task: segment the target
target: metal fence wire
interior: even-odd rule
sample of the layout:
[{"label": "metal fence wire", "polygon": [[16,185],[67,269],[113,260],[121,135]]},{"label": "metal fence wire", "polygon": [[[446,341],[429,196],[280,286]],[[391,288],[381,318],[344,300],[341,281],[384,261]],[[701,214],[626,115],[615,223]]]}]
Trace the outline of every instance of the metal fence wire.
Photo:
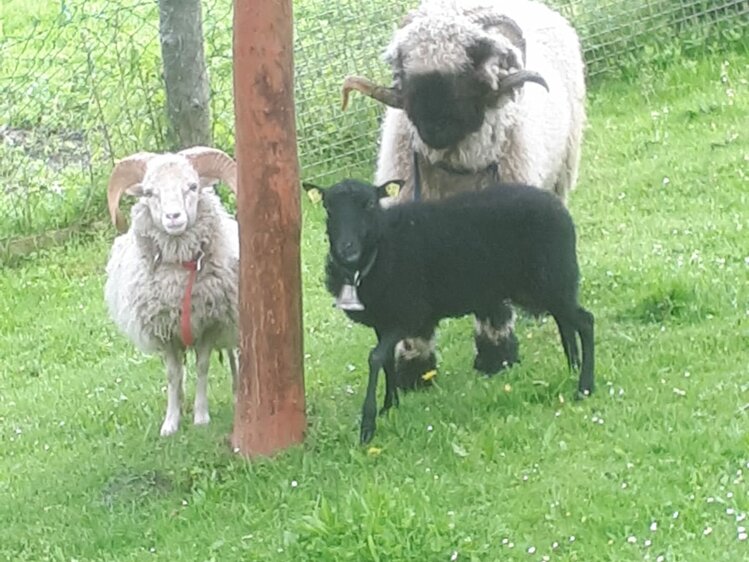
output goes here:
[{"label": "metal fence wire", "polygon": [[[62,0],[41,14],[20,0],[10,0],[0,19],[0,238],[102,216],[105,179],[114,159],[139,150],[157,151],[169,148],[165,132],[167,127],[159,42],[157,2],[150,0],[97,0],[73,3]],[[340,108],[340,87],[344,75],[356,73],[387,82],[391,77],[380,56],[397,22],[419,0],[295,0],[295,92],[300,159],[304,178],[313,180],[351,175],[370,176],[376,152],[377,129],[382,112],[380,105],[357,100],[345,114]],[[667,64],[686,52],[699,53],[742,38],[749,23],[749,0],[546,0],[569,18],[581,36],[589,81],[625,73],[640,63]],[[231,44],[232,0],[203,0],[205,48],[211,84],[211,104],[214,144],[230,153],[234,152]]]}]

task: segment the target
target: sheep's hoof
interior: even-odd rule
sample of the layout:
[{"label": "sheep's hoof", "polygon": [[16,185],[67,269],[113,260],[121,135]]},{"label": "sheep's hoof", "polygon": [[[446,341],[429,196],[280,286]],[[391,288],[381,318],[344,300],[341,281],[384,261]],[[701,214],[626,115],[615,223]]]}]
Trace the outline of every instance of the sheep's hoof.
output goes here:
[{"label": "sheep's hoof", "polygon": [[379,416],[383,416],[389,412],[393,405],[397,407],[399,404],[394,402],[392,405],[385,405],[380,409],[378,414]]},{"label": "sheep's hoof", "polygon": [[173,419],[167,418],[163,423],[160,432],[161,437],[166,437],[174,434],[178,429],[179,423],[179,419]]},{"label": "sheep's hoof", "polygon": [[519,363],[518,341],[514,333],[510,333],[507,337],[502,339],[496,344],[488,338],[478,335],[475,339],[477,354],[474,361],[474,369],[487,375],[494,375],[515,364]]},{"label": "sheep's hoof", "polygon": [[580,389],[576,391],[575,396],[575,400],[580,401],[580,400],[584,400],[590,397],[592,393],[592,389],[588,389],[580,390]]},{"label": "sheep's hoof", "polygon": [[194,416],[194,424],[197,425],[205,425],[209,424],[210,420],[210,416],[209,416],[208,412],[198,413],[197,411]]},{"label": "sheep's hoof", "polygon": [[372,426],[362,424],[360,431],[360,444],[364,445],[370,442],[374,436],[375,430],[375,425],[370,425]]}]

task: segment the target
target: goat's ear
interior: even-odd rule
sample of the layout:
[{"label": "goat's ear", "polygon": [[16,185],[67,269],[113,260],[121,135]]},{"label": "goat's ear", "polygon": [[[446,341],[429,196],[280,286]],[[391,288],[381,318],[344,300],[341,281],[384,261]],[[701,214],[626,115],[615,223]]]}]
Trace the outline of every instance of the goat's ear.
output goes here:
[{"label": "goat's ear", "polygon": [[133,197],[141,197],[145,195],[142,183],[136,183],[126,188],[125,193],[126,194]]},{"label": "goat's ear", "polygon": [[390,197],[396,197],[405,183],[405,180],[390,180],[376,187],[378,196],[379,198]]},{"label": "goat's ear", "polygon": [[324,189],[314,184],[307,182],[302,182],[302,187],[307,194],[308,197],[312,203],[317,204],[324,199],[325,191]]},{"label": "goat's ear", "polygon": [[205,176],[200,176],[199,179],[200,189],[204,189],[208,188],[215,189],[221,178]]},{"label": "goat's ear", "polygon": [[469,47],[467,51],[478,77],[494,91],[499,90],[501,80],[509,74],[523,69],[522,54],[519,49],[503,38],[497,38],[493,40],[482,38]]}]

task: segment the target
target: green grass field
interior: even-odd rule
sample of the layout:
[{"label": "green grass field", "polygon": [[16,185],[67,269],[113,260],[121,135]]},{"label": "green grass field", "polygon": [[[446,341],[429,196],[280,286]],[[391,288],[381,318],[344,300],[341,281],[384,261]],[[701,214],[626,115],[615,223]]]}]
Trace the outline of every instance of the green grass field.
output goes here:
[{"label": "green grass field", "polygon": [[306,443],[270,461],[248,462],[231,454],[225,442],[233,421],[229,377],[222,365],[213,365],[210,391],[212,423],[207,429],[184,424],[174,439],[157,436],[165,407],[165,377],[158,359],[142,357],[109,323],[102,299],[103,271],[112,232],[99,232],[0,272],[0,559],[16,561],[266,560],[479,561],[519,560],[600,561],[740,561],[748,559],[749,447],[749,67],[746,56],[735,54],[680,64],[654,80],[646,76],[638,83],[605,83],[591,92],[582,178],[569,204],[578,224],[583,304],[597,315],[598,394],[583,403],[571,401],[576,377],[568,373],[553,322],[522,320],[518,327],[523,363],[499,377],[484,379],[472,371],[471,319],[443,323],[439,337],[441,364],[436,389],[403,397],[401,407],[379,422],[374,455],[358,446],[358,418],[365,385],[366,356],[374,336],[332,308],[321,281],[324,251],[323,210],[305,200],[303,242],[305,361],[309,427]]}]

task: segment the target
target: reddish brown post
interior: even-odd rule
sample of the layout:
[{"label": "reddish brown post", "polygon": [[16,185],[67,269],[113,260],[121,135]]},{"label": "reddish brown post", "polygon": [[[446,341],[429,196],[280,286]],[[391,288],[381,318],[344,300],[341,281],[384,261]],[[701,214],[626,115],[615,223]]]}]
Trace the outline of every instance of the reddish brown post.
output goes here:
[{"label": "reddish brown post", "polygon": [[234,86],[236,129],[236,154],[238,165],[238,218],[240,226],[240,299],[239,316],[241,339],[240,375],[231,444],[234,449],[247,456],[266,455],[302,441],[306,424],[305,417],[302,349],[300,242],[301,223],[293,93],[292,13],[291,0],[234,0]]}]

